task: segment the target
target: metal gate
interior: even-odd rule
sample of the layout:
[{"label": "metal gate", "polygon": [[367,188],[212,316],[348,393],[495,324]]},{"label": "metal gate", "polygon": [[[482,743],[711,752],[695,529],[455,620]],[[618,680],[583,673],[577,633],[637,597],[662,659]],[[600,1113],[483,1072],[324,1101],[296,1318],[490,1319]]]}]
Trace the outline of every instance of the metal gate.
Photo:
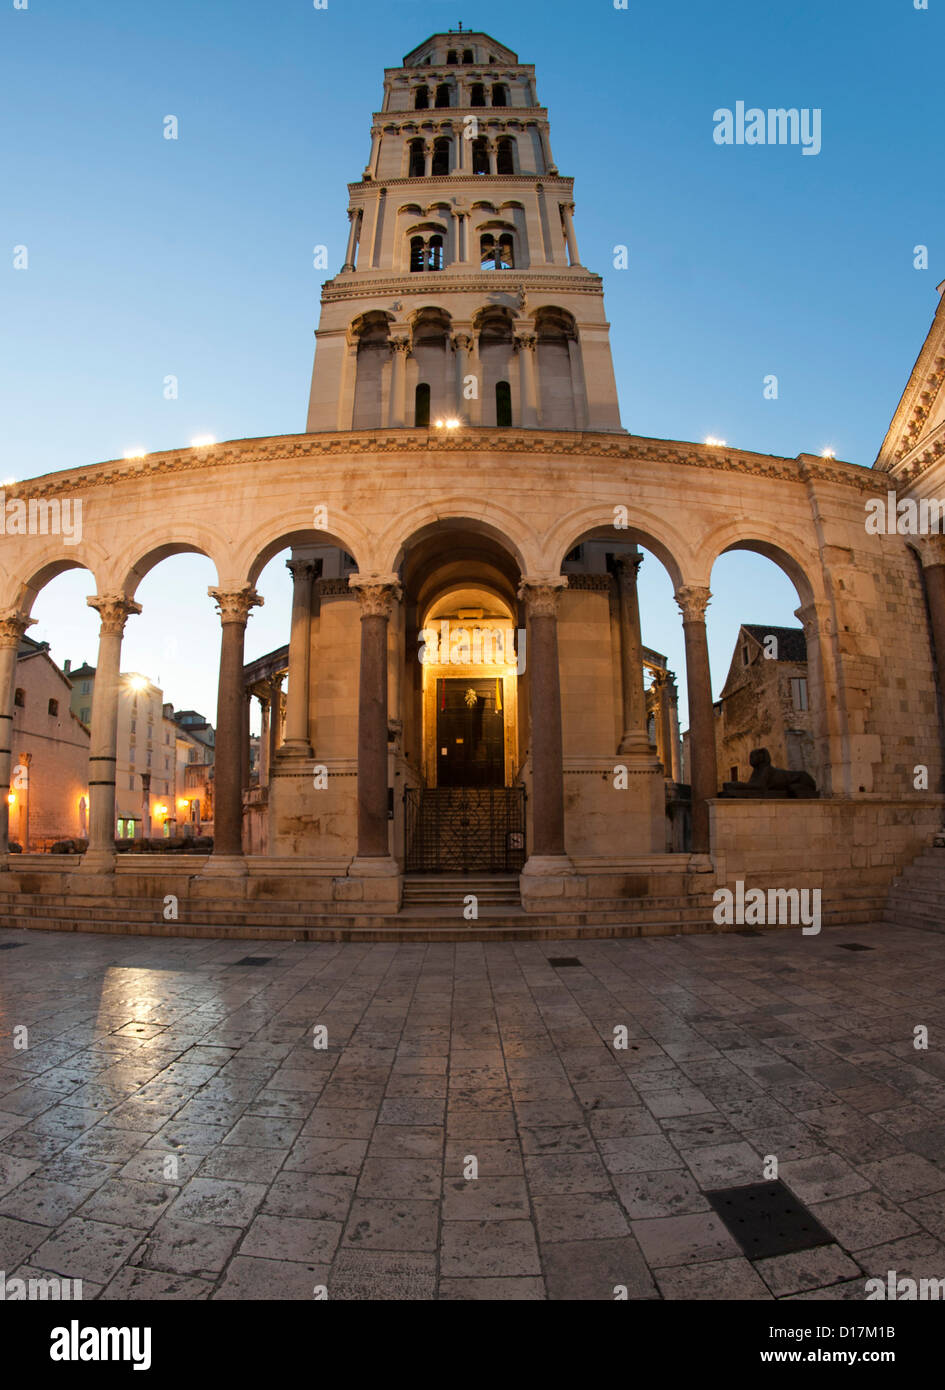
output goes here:
[{"label": "metal gate", "polygon": [[405,789],[405,870],[410,873],[464,872],[519,872],[525,863],[525,787],[516,786],[502,788],[418,787]]}]

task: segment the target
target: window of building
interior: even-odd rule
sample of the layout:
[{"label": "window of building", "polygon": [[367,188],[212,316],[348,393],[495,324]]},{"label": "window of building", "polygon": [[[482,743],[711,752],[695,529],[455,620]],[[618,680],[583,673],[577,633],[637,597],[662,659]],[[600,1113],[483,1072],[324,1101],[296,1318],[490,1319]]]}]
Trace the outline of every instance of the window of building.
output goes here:
[{"label": "window of building", "polygon": [[411,140],[409,148],[409,177],[424,177],[425,167],[424,142],[422,138]]},{"label": "window of building", "polygon": [[495,107],[504,107],[508,105],[506,87],[502,84],[493,84],[492,93],[492,105]]},{"label": "window of building", "polygon": [[457,50],[448,50],[446,62],[449,65],[457,64]]},{"label": "window of building", "polygon": [[450,153],[451,141],[447,136],[435,139],[432,162],[432,176],[444,176],[450,173]]},{"label": "window of building", "polygon": [[133,735],[136,731],[136,719],[130,719],[130,731]]},{"label": "window of building", "polygon": [[506,381],[499,381],[496,385],[495,391],[496,395],[496,423],[499,427],[512,425],[512,404],[510,383]]},{"label": "window of building", "polygon": [[50,716],[58,716],[59,710],[59,704],[58,700],[54,698],[50,698],[48,702],[48,712]]},{"label": "window of building", "polygon": [[436,87],[435,105],[438,109],[451,106],[450,93],[450,85],[447,83],[441,83]]},{"label": "window of building", "polygon": [[410,272],[422,272],[425,267],[425,246],[423,238],[420,236],[411,237],[410,248]]},{"label": "window of building", "polygon": [[132,744],[129,749],[129,762],[132,764],[136,762],[136,747]]},{"label": "window of building", "polygon": [[25,708],[25,694],[23,688],[16,688],[14,702],[17,707]]},{"label": "window of building", "polygon": [[470,105],[473,107],[485,107],[486,103],[485,92],[485,86],[481,83],[473,83],[471,89],[471,94]]},{"label": "window of building", "polygon": [[747,643],[742,646],[742,663],[746,668],[750,663],[750,649]]},{"label": "window of building", "polygon": [[147,753],[147,766],[151,768],[152,762],[152,754],[149,750]]},{"label": "window of building", "polygon": [[501,175],[510,175],[515,174],[513,146],[513,140],[509,137],[503,137],[497,143],[497,159],[496,163],[497,173]]},{"label": "window of building", "polygon": [[479,137],[473,141],[472,158],[472,171],[474,175],[489,174],[489,158],[486,138]]},{"label": "window of building", "polygon": [[85,694],[90,693],[90,683],[87,679],[81,683],[80,693]]},{"label": "window of building", "polygon": [[129,790],[134,793],[135,787],[135,775],[131,774],[129,778]]},{"label": "window of building", "polygon": [[90,708],[84,708],[80,710],[79,717],[81,722],[86,725],[90,724],[91,712]]},{"label": "window of building", "polygon": [[806,678],[792,678],[790,682],[791,696],[793,708],[798,711],[805,711],[809,709],[808,698],[808,686]]},{"label": "window of building", "polygon": [[513,240],[511,233],[504,233],[497,239],[490,233],[481,235],[480,244],[480,250],[481,270],[494,270],[514,268]]},{"label": "window of building", "polygon": [[431,389],[429,384],[421,383],[416,386],[415,397],[415,426],[420,427],[428,427],[430,422],[431,398]]},{"label": "window of building", "polygon": [[428,269],[438,271],[443,269],[443,238],[439,235],[435,235],[430,238],[428,245]]},{"label": "window of building", "polygon": [[414,109],[419,110],[428,109],[429,105],[429,88],[425,85],[415,88],[415,105]]},{"label": "window of building", "polygon": [[463,52],[462,61],[464,65],[474,63],[474,57],[473,50],[469,49],[465,49]]},{"label": "window of building", "polygon": [[584,548],[583,544],[579,544],[570,551],[565,557],[565,561],[577,563],[582,561],[584,557]]},{"label": "window of building", "polygon": [[730,780],[734,782],[738,781],[738,774],[739,770],[737,766],[731,766],[730,769]]}]

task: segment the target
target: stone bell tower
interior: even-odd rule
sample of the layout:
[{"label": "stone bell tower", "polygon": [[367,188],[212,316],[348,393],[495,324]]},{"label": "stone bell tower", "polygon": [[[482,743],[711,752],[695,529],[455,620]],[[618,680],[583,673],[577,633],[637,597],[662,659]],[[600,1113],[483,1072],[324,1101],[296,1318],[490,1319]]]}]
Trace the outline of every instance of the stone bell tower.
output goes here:
[{"label": "stone bell tower", "polygon": [[538,104],[534,69],[485,33],[460,31],[435,34],[385,73],[382,110],[373,116],[371,154],[360,181],[349,184],[349,233],[344,265],[323,289],[307,427],[309,432],[405,427],[485,426],[622,432],[600,278],[581,266],[573,218],[573,180],[560,175],[552,157],[547,110]]}]

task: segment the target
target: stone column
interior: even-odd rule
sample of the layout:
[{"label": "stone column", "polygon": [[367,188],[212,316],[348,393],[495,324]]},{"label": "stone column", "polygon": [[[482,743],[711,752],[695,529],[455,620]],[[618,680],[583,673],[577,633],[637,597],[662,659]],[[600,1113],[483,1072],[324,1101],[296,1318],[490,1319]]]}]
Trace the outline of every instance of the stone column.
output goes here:
[{"label": "stone column", "polygon": [[843,734],[838,720],[836,692],[839,685],[835,678],[829,639],[832,623],[829,605],[823,602],[813,602],[795,609],[795,615],[802,623],[805,635],[808,675],[809,704],[815,738],[818,768],[818,788],[823,796],[842,791],[844,782],[843,761]]},{"label": "stone column", "polygon": [[7,800],[11,774],[14,704],[18,648],[27,628],[37,622],[17,610],[11,609],[0,615],[0,870],[6,869],[9,840],[9,804]]},{"label": "stone column", "polygon": [[250,723],[251,695],[249,691],[244,688],[242,696],[241,739],[241,792],[249,788],[250,780],[251,749],[250,744]]},{"label": "stone column", "polygon": [[620,627],[620,650],[623,705],[623,731],[617,753],[640,753],[652,758],[653,751],[647,733],[647,718],[643,671],[642,640],[637,585],[637,576],[644,557],[637,550],[618,556],[616,562]]},{"label": "stone column", "polygon": [[270,681],[270,709],[268,734],[269,742],[269,777],[271,781],[278,751],[281,746],[282,722],[282,710],[283,696],[281,687],[284,677],[281,673],[273,676]]},{"label": "stone column", "polygon": [[390,853],[388,819],[388,626],[394,603],[402,597],[398,576],[350,575],[349,587],[357,593],[361,609],[361,630],[358,725],[358,836],[357,855],[351,867],[352,873],[369,876],[399,872]]},{"label": "stone column", "polygon": [[570,265],[576,266],[580,264],[579,255],[573,219],[574,203],[560,204],[563,227],[567,245]]},{"label": "stone column", "polygon": [[224,875],[245,874],[246,867],[242,852],[242,803],[241,788],[244,640],[246,623],[252,606],[261,606],[264,600],[248,584],[233,592],[208,587],[208,594],[217,602],[222,628],[218,694],[214,778],[214,848],[203,873]]},{"label": "stone column", "polygon": [[286,709],[286,729],[283,755],[312,756],[309,728],[312,587],[318,569],[317,563],[311,560],[299,559],[285,562],[293,578],[293,597],[289,651],[289,676]]},{"label": "stone column", "polygon": [[379,129],[373,128],[371,132],[372,143],[371,152],[368,164],[364,171],[364,177],[373,179],[376,175],[376,167],[381,141],[381,133]]},{"label": "stone column", "polygon": [[468,403],[464,397],[464,381],[468,371],[468,363],[469,355],[472,349],[472,337],[468,332],[460,331],[453,335],[451,341],[455,356],[455,388],[454,392],[455,402],[455,414],[459,417],[468,414]]},{"label": "stone column", "polygon": [[424,157],[425,161],[424,168],[424,177],[431,177],[432,171],[433,145],[429,140],[424,143]]},{"label": "stone column", "polygon": [[266,696],[256,694],[261,710],[261,724],[259,762],[259,787],[268,786],[270,763],[269,734],[270,720],[269,722],[270,702]]},{"label": "stone column", "polygon": [[538,128],[540,140],[545,166],[545,172],[553,177],[558,175],[558,171],[552,156],[550,144],[550,133],[547,124],[539,123]]},{"label": "stone column", "polygon": [[355,254],[358,244],[363,213],[363,209],[349,209],[348,214],[350,224],[348,241],[345,258],[345,262],[342,268],[342,272],[352,272],[356,269],[355,262]]},{"label": "stone column", "polygon": [[395,428],[404,427],[406,423],[406,359],[410,345],[408,337],[393,337],[389,344],[392,355],[392,369],[389,411],[389,426]]},{"label": "stone column", "polygon": [[521,387],[521,411],[523,427],[538,427],[538,397],[536,360],[537,338],[534,334],[524,333],[516,335],[515,342],[519,352],[519,359],[522,376]]},{"label": "stone column", "polygon": [[674,673],[667,671],[670,713],[671,754],[672,780],[678,784],[682,781],[681,765],[681,755],[679,721],[678,704],[678,690]]},{"label": "stone column", "polygon": [[87,603],[99,612],[101,619],[99,647],[94,686],[89,755],[89,845],[82,862],[82,868],[87,871],[110,872],[114,870],[115,848],[116,765],[121,646],[124,627],[128,616],[141,612],[141,606],[121,595],[89,596]]},{"label": "stone column", "polygon": [[672,724],[670,704],[670,680],[668,672],[660,671],[655,675],[654,684],[656,688],[658,705],[657,712],[660,748],[659,753],[663,768],[665,778],[673,778],[673,747]]},{"label": "stone column", "polygon": [[705,613],[712,594],[707,587],[683,586],[676,590],[675,599],[682,612],[687,666],[691,775],[693,868],[704,871],[711,870],[708,799],[716,796],[718,789],[715,731]]},{"label": "stone column", "polygon": [[563,758],[560,683],[557,635],[557,604],[559,591],[567,585],[567,579],[561,575],[531,579],[524,576],[517,595],[524,600],[528,624],[528,651],[530,703],[530,741],[532,761],[533,843],[524,872],[536,874],[574,873],[565,849],[563,790]]},{"label": "stone column", "polygon": [[587,397],[584,379],[582,356],[579,343],[575,338],[569,337],[568,346],[570,365],[571,384],[575,427],[578,431],[587,429],[588,408]]}]

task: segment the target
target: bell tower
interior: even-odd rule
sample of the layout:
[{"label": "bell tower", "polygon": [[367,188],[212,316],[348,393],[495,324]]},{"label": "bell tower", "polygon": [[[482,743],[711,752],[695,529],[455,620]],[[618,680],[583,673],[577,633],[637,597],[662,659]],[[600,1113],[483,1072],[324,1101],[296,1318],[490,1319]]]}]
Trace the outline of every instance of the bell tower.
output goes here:
[{"label": "bell tower", "polygon": [[534,67],[484,33],[459,30],[436,34],[405,56],[401,67],[385,70],[382,109],[373,116],[370,158],[360,180],[349,185],[349,234],[343,267],[323,288],[307,426],[309,432],[408,427],[504,427],[622,432],[600,277],[581,266],[574,224],[573,180],[559,174],[551,150],[548,113],[538,102]]}]

